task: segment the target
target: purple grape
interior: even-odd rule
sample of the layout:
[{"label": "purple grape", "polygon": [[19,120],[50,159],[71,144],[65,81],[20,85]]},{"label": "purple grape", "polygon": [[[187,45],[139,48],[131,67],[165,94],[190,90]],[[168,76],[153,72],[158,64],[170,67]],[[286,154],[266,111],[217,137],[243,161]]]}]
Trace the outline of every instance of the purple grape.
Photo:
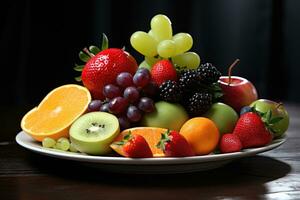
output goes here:
[{"label": "purple grape", "polygon": [[109,114],[109,106],[108,105],[110,104],[106,103],[104,104],[100,107],[100,111],[104,112],[108,112]]},{"label": "purple grape", "polygon": [[142,67],[138,69],[137,72],[146,73],[148,73],[150,76],[150,71],[146,68],[144,67]]},{"label": "purple grape", "polygon": [[116,79],[117,84],[122,87],[125,88],[133,85],[133,77],[130,73],[126,72],[123,72],[119,74]]},{"label": "purple grape", "polygon": [[132,105],[130,105],[127,110],[127,113],[126,114],[128,119],[132,122],[136,122],[140,121],[141,117],[142,117],[142,113],[141,112],[136,106]]},{"label": "purple grape", "polygon": [[107,84],[109,85],[105,85],[103,89],[103,94],[106,98],[111,99],[115,98],[116,97],[121,96],[121,93],[120,88],[112,84]]},{"label": "purple grape", "polygon": [[157,94],[158,90],[158,88],[156,84],[152,82],[148,82],[150,83],[146,85],[143,89],[143,91],[146,96],[153,97]]},{"label": "purple grape", "polygon": [[89,103],[88,108],[88,112],[99,111],[101,106],[102,106],[102,104],[101,100],[93,100]]},{"label": "purple grape", "polygon": [[124,90],[123,97],[129,101],[130,103],[134,103],[135,102],[139,99],[139,92],[137,88],[135,87],[132,86],[128,87]]},{"label": "purple grape", "polygon": [[129,128],[130,128],[130,123],[127,117],[126,116],[122,116],[118,118],[119,123],[121,131],[122,130]]},{"label": "purple grape", "polygon": [[136,73],[133,77],[133,82],[136,86],[140,87],[144,87],[145,86],[149,83],[150,79],[150,74],[148,70],[146,71],[147,70],[143,70],[136,72]]},{"label": "purple grape", "polygon": [[128,106],[128,102],[125,98],[121,97],[116,97],[111,100],[110,101],[108,107],[110,112],[115,113],[113,114],[118,114],[124,112]]},{"label": "purple grape", "polygon": [[138,104],[138,108],[143,111],[146,112],[152,112],[156,109],[155,108],[153,100],[147,97],[142,97],[139,102]]}]

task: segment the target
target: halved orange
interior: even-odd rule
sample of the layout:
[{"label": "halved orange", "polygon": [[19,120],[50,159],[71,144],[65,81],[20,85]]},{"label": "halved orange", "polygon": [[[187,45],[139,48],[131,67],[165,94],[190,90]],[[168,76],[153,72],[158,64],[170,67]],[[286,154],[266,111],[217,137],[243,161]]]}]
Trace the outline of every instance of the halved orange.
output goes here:
[{"label": "halved orange", "polygon": [[[168,130],[163,128],[149,127],[136,127],[134,128],[126,129],[119,134],[114,141],[115,142],[121,141],[125,135],[131,132],[131,134],[137,134],[143,136],[149,145],[154,157],[164,157],[165,155],[162,150],[156,147],[157,143],[159,142],[161,138],[161,134],[167,131]],[[111,148],[119,154],[123,156],[125,156],[125,154],[123,151],[122,146],[113,143],[109,146],[111,146]]]},{"label": "halved orange", "polygon": [[50,137],[54,139],[57,139],[61,137],[69,137],[69,129],[72,123],[87,110],[88,105],[91,100],[91,96],[89,91],[84,87],[79,85],[71,84],[67,84],[59,87],[53,90],[43,99],[39,105],[28,112],[22,119],[21,124],[21,128],[35,139],[38,141],[42,141],[46,137]]}]

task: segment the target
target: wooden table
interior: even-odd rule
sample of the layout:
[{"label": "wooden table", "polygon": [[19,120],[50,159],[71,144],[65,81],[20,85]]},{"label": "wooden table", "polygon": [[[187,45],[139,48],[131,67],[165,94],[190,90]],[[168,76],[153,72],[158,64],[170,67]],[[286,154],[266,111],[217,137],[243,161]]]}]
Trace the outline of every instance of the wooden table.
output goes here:
[{"label": "wooden table", "polygon": [[[289,104],[287,108],[290,114],[291,120],[287,142],[279,148],[256,156],[238,160],[224,167],[214,170],[196,173],[184,174],[162,175],[142,175],[116,174],[105,172],[95,169],[84,167],[76,162],[57,159],[39,155],[30,152],[15,144],[14,137],[17,132],[12,132],[8,128],[5,132],[1,132],[0,153],[0,198],[4,200],[12,199],[37,200],[49,199],[53,200],[60,199],[105,199],[105,200],[116,199],[203,199],[300,199],[300,105],[295,105]],[[19,120],[21,116],[17,115],[14,129],[18,129]]]}]

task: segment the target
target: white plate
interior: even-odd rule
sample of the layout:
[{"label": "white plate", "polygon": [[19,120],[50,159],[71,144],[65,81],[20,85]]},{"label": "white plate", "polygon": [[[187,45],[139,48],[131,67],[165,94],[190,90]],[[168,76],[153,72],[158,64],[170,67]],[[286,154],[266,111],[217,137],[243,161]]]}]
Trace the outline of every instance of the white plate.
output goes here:
[{"label": "white plate", "polygon": [[277,139],[267,146],[258,148],[246,149],[240,152],[223,154],[213,154],[202,156],[198,156],[179,158],[152,158],[134,159],[121,157],[103,156],[93,156],[80,153],[65,152],[53,149],[43,148],[40,143],[35,141],[23,131],[16,136],[16,140],[18,144],[34,152],[44,155],[64,159],[78,161],[85,164],[106,170],[124,173],[180,173],[202,171],[217,168],[231,162],[236,159],[254,155],[271,150],[279,146],[285,142],[286,138]]}]

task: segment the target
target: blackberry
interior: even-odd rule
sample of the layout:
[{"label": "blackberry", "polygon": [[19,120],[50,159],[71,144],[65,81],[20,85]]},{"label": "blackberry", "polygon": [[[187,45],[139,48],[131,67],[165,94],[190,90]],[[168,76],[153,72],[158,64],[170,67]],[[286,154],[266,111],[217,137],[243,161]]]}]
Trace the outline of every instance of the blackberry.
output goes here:
[{"label": "blackberry", "polygon": [[198,92],[196,92],[189,98],[187,104],[186,103],[186,108],[188,112],[191,116],[199,116],[203,114],[209,110],[212,104],[212,94],[203,92],[202,93]]},{"label": "blackberry", "polygon": [[171,80],[166,80],[168,81],[163,82],[161,86],[160,84],[159,90],[159,94],[162,100],[164,100],[170,102],[179,102],[181,99],[182,95],[182,91],[181,89],[176,82]]},{"label": "blackberry", "polygon": [[217,68],[210,63],[206,63],[197,68],[197,74],[201,82],[208,84],[210,84],[214,83],[218,81],[221,75]]},{"label": "blackberry", "polygon": [[179,86],[183,91],[187,91],[192,90],[196,83],[197,83],[198,79],[198,74],[196,70],[188,69],[181,72],[179,80],[178,79]]}]

